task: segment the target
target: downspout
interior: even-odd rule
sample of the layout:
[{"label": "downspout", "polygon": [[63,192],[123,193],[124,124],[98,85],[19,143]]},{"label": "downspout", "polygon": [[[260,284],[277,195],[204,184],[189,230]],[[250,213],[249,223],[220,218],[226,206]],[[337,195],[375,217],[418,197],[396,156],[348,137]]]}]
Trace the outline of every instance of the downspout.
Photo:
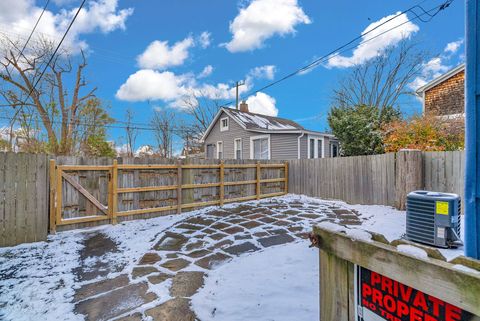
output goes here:
[{"label": "downspout", "polygon": [[299,136],[298,136],[297,140],[298,138],[298,145],[297,143],[298,150],[298,154],[297,152],[298,158],[299,160],[301,157],[301,146],[300,148],[301,144],[300,146],[301,141],[300,143],[301,138],[305,135],[305,132],[301,132],[303,133]]}]

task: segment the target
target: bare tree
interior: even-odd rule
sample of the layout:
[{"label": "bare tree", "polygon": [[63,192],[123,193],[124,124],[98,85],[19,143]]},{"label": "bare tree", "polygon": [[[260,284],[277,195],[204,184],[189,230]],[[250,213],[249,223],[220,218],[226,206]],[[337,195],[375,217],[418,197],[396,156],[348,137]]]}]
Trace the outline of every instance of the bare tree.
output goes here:
[{"label": "bare tree", "polygon": [[[73,144],[72,138],[77,129],[79,114],[88,99],[94,96],[95,88],[84,90],[88,85],[82,76],[87,64],[85,56],[81,51],[80,59],[75,65],[71,56],[65,51],[59,51],[51,62],[47,64],[54,51],[54,42],[43,39],[33,41],[31,47],[21,56],[19,42],[5,36],[0,41],[0,77],[3,81],[0,85],[0,98],[4,103],[3,105],[17,110],[30,107],[38,118],[47,135],[49,151],[59,154],[72,154]],[[44,75],[40,79],[44,66],[48,66]],[[72,83],[68,84],[69,79],[73,79]],[[69,96],[68,88],[72,88]],[[73,77],[69,76],[73,73]]]},{"label": "bare tree", "polygon": [[173,139],[175,128],[176,121],[176,117],[174,112],[163,109],[155,109],[154,112],[153,117],[151,121],[151,125],[153,128],[158,150],[159,156],[166,158],[173,157]]},{"label": "bare tree", "polygon": [[220,103],[220,97],[213,97],[205,92],[197,91],[191,93],[183,98],[182,103],[180,107],[184,110],[188,117],[182,123],[178,125],[178,134],[184,142],[184,154],[195,154],[203,151],[203,146],[200,142],[201,137],[213,120],[214,117],[222,106]]},{"label": "bare tree", "polygon": [[192,92],[191,94],[184,97],[182,101],[182,106],[181,106],[190,117],[190,121],[182,127],[191,135],[199,137],[204,133],[212,121],[218,110],[222,107],[220,104],[220,100],[216,98],[207,98],[209,97],[206,93],[198,92],[196,93]]},{"label": "bare tree", "polygon": [[354,66],[352,70],[340,84],[339,88],[334,90],[333,105],[338,108],[364,105],[378,107],[381,111],[386,107],[394,107],[402,95],[414,94],[408,85],[411,81],[421,73],[422,64],[425,60],[427,55],[426,53],[418,49],[416,44],[408,40],[404,40],[396,47],[392,46],[384,52],[376,57],[362,64]]},{"label": "bare tree", "polygon": [[133,121],[134,114],[132,110],[131,109],[127,109],[125,117],[126,124],[125,127],[126,132],[127,148],[127,154],[129,157],[133,157],[134,155],[136,141],[138,133],[138,129],[134,126],[132,121]]}]

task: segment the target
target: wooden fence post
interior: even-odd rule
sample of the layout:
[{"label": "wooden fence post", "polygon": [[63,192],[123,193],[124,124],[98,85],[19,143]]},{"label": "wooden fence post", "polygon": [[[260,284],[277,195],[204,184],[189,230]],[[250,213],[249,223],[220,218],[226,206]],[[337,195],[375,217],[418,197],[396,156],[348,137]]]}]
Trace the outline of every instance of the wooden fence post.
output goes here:
[{"label": "wooden fence post", "polygon": [[182,174],[182,170],[183,172],[182,165],[182,161],[180,160],[178,160],[177,165],[177,212],[179,215],[182,211],[182,179],[183,181]]},{"label": "wooden fence post", "polygon": [[354,304],[354,291],[353,287],[354,277],[354,265],[347,261],[337,257],[333,254],[327,252],[320,249],[319,261],[320,271],[320,304],[321,308],[320,315],[320,321],[340,320],[351,321],[355,321]]},{"label": "wooden fence post", "polygon": [[260,183],[261,179],[261,167],[260,162],[257,162],[256,167],[256,199],[259,200],[260,198],[261,187]]},{"label": "wooden fence post", "polygon": [[424,188],[423,171],[423,153],[418,150],[402,150],[396,153],[395,172],[395,207],[400,210],[405,210],[406,206],[406,195],[412,191],[422,189]]},{"label": "wooden fence post", "polygon": [[285,165],[284,170],[285,179],[284,184],[285,184],[284,191],[285,189],[285,194],[288,194],[288,190],[289,178],[288,180],[289,172],[289,167],[288,169],[289,164],[288,161],[285,161]]},{"label": "wooden fence post", "polygon": [[224,162],[225,161],[221,160],[219,169],[220,183],[219,190],[220,202],[220,206],[223,206],[224,204]]},{"label": "wooden fence post", "polygon": [[118,186],[118,162],[116,158],[113,162],[112,171],[111,193],[112,197],[111,221],[112,224],[117,224],[118,201],[118,192],[117,194]]},{"label": "wooden fence post", "polygon": [[50,182],[49,197],[49,229],[51,234],[55,234],[56,232],[55,216],[56,206],[55,204],[56,200],[56,195],[55,191],[56,185],[56,178],[55,174],[56,168],[55,161],[54,159],[50,159],[49,168],[49,178]]},{"label": "wooden fence post", "polygon": [[58,166],[57,166],[55,178],[56,182],[55,193],[56,197],[54,198],[56,199],[55,208],[56,215],[55,216],[55,224],[58,225],[62,220],[62,209],[63,205],[62,194],[62,179],[63,181],[62,174],[62,169]]}]

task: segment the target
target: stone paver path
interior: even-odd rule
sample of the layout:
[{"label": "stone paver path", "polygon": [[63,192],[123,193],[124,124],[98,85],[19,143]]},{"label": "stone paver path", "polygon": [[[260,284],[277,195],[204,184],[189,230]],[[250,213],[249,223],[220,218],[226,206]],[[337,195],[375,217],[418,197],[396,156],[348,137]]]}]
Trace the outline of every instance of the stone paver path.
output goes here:
[{"label": "stone paver path", "polygon": [[[234,257],[261,250],[268,247],[297,241],[306,237],[312,226],[326,220],[345,225],[357,225],[361,223],[357,213],[330,202],[304,204],[292,198],[277,198],[226,206],[222,208],[217,208],[197,216],[192,216],[175,224],[157,238],[150,250],[138,259],[138,264],[133,269],[113,278],[107,278],[108,273],[122,271],[122,266],[113,265],[113,271],[107,270],[101,260],[86,271],[77,271],[79,280],[96,280],[76,290],[75,299],[75,311],[86,316],[86,320],[106,320],[139,321],[143,319],[169,321],[183,321],[196,320],[196,316],[190,307],[190,297],[202,287],[208,271],[228,262]],[[91,238],[87,238],[84,257],[90,257],[110,251],[119,251],[111,240],[102,238],[101,232],[92,232]]]}]

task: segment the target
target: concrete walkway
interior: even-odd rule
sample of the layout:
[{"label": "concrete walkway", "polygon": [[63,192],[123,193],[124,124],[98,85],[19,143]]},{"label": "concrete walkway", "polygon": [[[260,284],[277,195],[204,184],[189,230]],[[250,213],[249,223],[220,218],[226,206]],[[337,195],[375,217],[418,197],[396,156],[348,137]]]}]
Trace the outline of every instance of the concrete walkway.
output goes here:
[{"label": "concrete walkway", "polygon": [[[306,237],[312,226],[326,220],[345,225],[357,225],[362,224],[357,213],[329,202],[306,204],[287,198],[276,198],[213,209],[204,214],[190,217],[175,224],[156,238],[151,249],[140,258],[137,265],[130,271],[123,272],[124,266],[110,262],[105,262],[104,257],[110,252],[119,251],[115,243],[99,231],[90,233],[86,239],[81,255],[81,260],[89,260],[88,268],[80,268],[75,271],[77,279],[81,281],[95,280],[77,289],[74,298],[76,312],[84,315],[86,320],[105,320],[138,321],[142,320],[183,321],[196,320],[195,314],[190,307],[190,299],[203,285],[204,279],[210,270],[229,262],[232,258],[273,246],[297,241]],[[118,276],[108,279],[108,274],[113,272]]]}]

